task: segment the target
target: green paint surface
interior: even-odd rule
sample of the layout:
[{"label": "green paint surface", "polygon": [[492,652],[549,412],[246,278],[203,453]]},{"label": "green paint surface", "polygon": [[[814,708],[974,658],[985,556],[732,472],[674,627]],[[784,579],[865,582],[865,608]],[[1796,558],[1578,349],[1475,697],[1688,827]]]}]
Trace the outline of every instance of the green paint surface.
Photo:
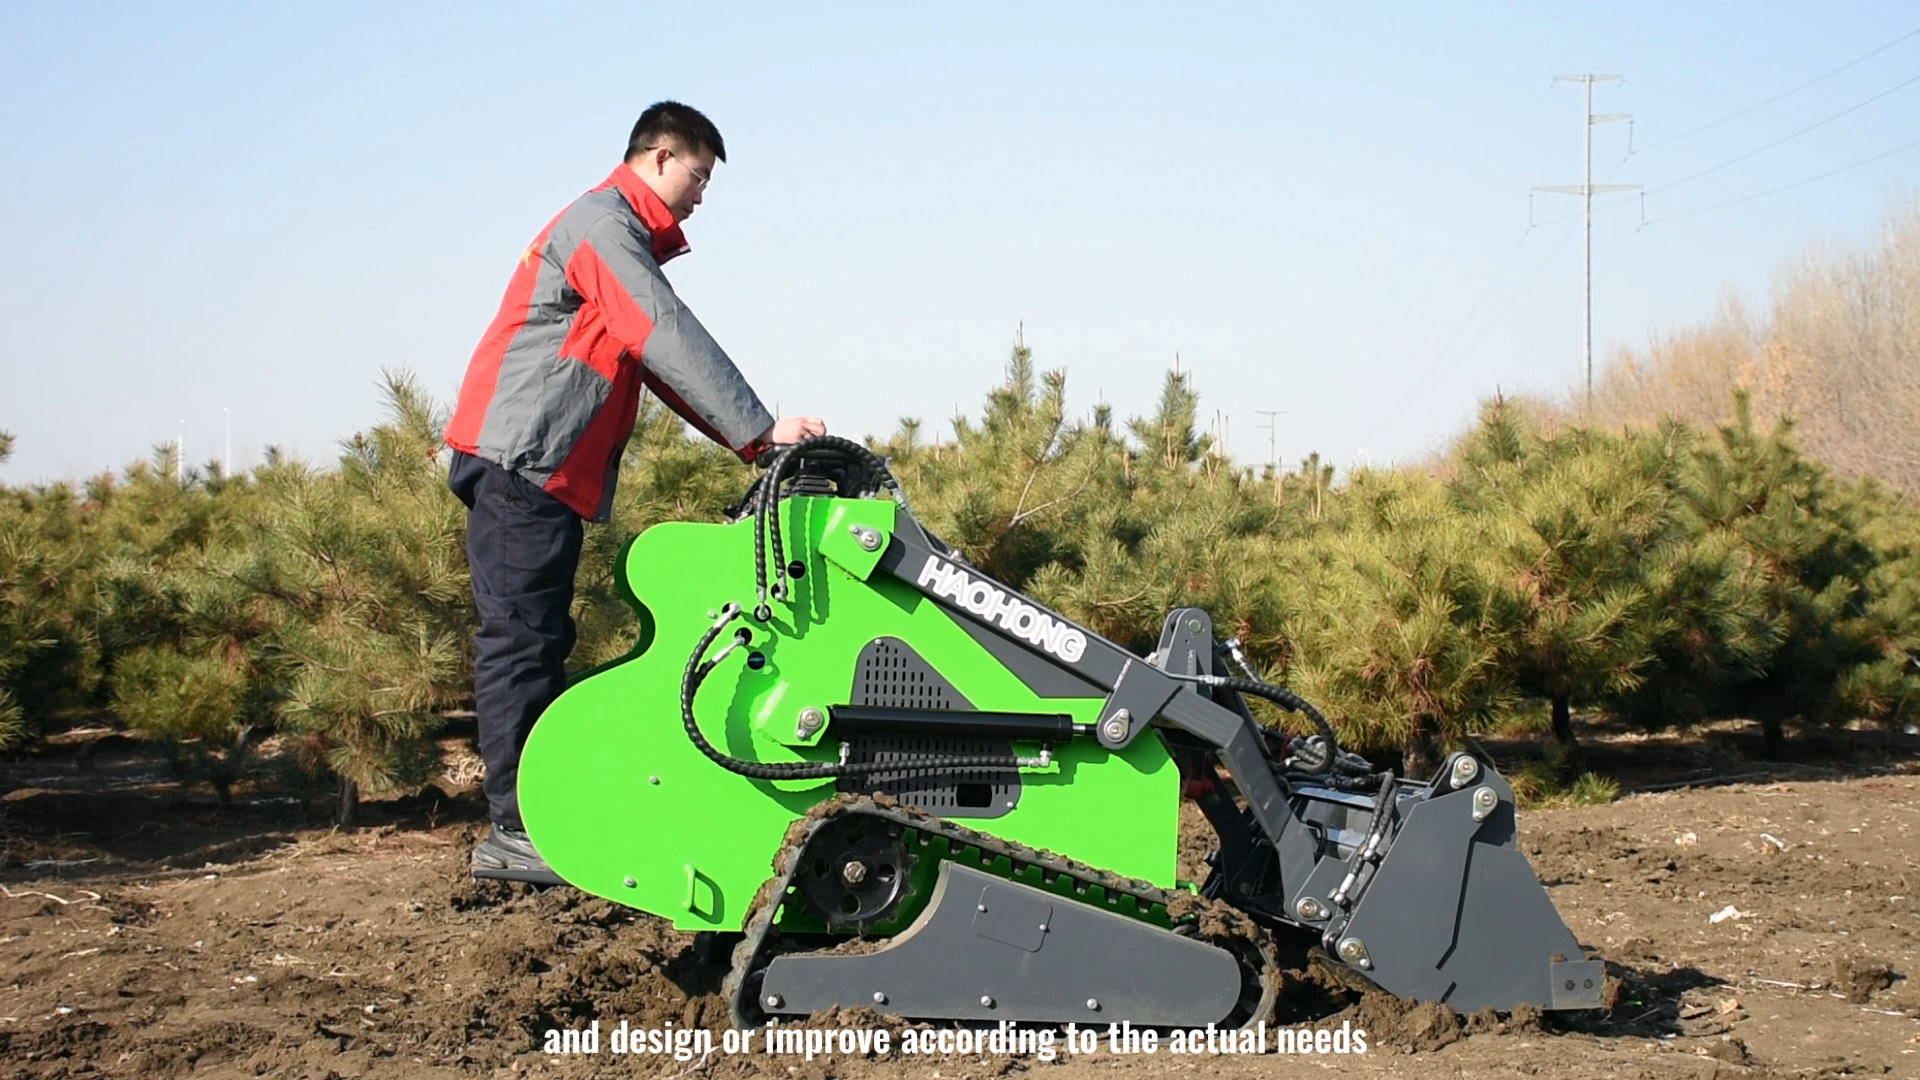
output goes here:
[{"label": "green paint surface", "polygon": [[[738,930],[790,823],[836,791],[832,780],[770,782],[739,777],[706,758],[687,737],[680,712],[680,684],[690,653],[726,603],[751,612],[756,603],[752,521],[722,525],[671,523],[650,528],[627,547],[615,572],[637,615],[635,651],[578,679],[542,716],[524,747],[519,783],[522,813],[531,838],[558,874],[585,891],[670,919],[682,929]],[[1079,724],[1095,721],[1102,699],[1041,699],[998,663],[940,605],[874,567],[878,555],[861,549],[851,530],[858,525],[891,536],[897,507],[888,501],[801,497],[781,505],[787,560],[806,566],[786,601],[774,600],[771,622],[735,621],[713,651],[741,625],[753,630],[751,645],[735,650],[708,676],[695,701],[695,715],[708,742],[733,757],[759,762],[832,761],[840,744],[831,727],[807,740],[795,735],[798,713],[850,703],[857,657],[873,638],[896,637],[908,643],[980,711],[1070,713]],[[1056,747],[1052,768],[1023,771],[1018,806],[996,819],[953,818],[962,824],[1165,887],[1174,885],[1178,776],[1159,738],[1143,738],[1116,754],[1083,737]],[[1023,756],[1037,755],[1038,744],[1015,744]],[[747,662],[755,652],[766,662],[756,671]]]}]

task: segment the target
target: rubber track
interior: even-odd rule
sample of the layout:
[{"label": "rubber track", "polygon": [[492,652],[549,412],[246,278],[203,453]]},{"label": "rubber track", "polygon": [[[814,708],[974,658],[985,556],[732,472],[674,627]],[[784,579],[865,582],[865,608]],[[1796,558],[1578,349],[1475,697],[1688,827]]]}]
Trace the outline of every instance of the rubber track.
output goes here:
[{"label": "rubber track", "polygon": [[[976,847],[981,852],[980,869],[989,869],[1002,856],[1018,867],[1038,867],[1045,882],[1064,875],[1075,883],[1074,893],[1083,894],[1096,887],[1105,891],[1108,909],[1125,914],[1115,901],[1120,897],[1132,897],[1143,914],[1155,905],[1164,906],[1180,926],[1167,932],[1190,936],[1228,950],[1241,965],[1244,1003],[1258,987],[1258,1001],[1240,1023],[1246,1027],[1271,1016],[1280,988],[1279,965],[1270,936],[1242,913],[1226,905],[1182,891],[1165,890],[1139,879],[1125,878],[1064,857],[961,826],[900,803],[886,795],[839,795],[814,807],[790,829],[774,861],[775,875],[755,896],[723,988],[737,1029],[764,1027],[770,1018],[759,1003],[761,977],[779,951],[779,932],[774,924],[811,837],[830,820],[860,815],[946,839],[949,853]],[[821,952],[830,953],[857,943],[871,949],[872,940],[850,936],[846,943]],[[1204,922],[1217,927],[1211,932],[1199,930]],[[1048,892],[1059,900],[1073,897]]]}]

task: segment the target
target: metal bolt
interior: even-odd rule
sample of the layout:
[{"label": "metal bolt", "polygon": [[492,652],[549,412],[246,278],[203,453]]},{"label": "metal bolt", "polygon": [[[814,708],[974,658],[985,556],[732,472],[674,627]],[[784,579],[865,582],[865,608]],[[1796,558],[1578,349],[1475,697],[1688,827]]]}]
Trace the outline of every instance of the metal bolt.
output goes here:
[{"label": "metal bolt", "polygon": [[864,881],[867,875],[868,868],[864,862],[854,858],[843,865],[841,875],[844,883],[850,886],[858,885]]},{"label": "metal bolt", "polygon": [[1103,728],[1104,735],[1110,740],[1117,741],[1125,737],[1127,730],[1126,725],[1117,718],[1106,722]]},{"label": "metal bolt", "polygon": [[770,1008],[779,1008],[783,1006],[783,998],[777,994],[768,994],[764,1000],[766,1006]]},{"label": "metal bolt", "polygon": [[986,912],[988,909],[984,903],[977,904],[977,912]]},{"label": "metal bolt", "polygon": [[1098,1011],[1100,1008],[1100,1004],[1098,998],[1088,998],[1086,1004],[1088,1009],[1092,1011]]},{"label": "metal bolt", "polygon": [[1201,624],[1199,620],[1195,619],[1189,621],[1188,627],[1190,631],[1197,632],[1201,629]]},{"label": "metal bolt", "polygon": [[1483,821],[1491,814],[1498,804],[1498,797],[1495,791],[1489,787],[1482,787],[1474,791],[1472,798],[1472,818],[1476,821]]},{"label": "metal bolt", "polygon": [[877,991],[872,994],[872,999],[875,1004],[886,1004],[887,1000],[887,996],[882,992]]},{"label": "metal bolt", "polygon": [[660,778],[656,775],[649,776],[649,783],[652,785],[658,785],[660,782]]},{"label": "metal bolt", "polygon": [[1049,928],[1048,924],[1044,923],[1040,923],[1038,928],[1043,934],[1048,932]]},{"label": "metal bolt", "polygon": [[1478,762],[1470,756],[1464,754],[1455,760],[1452,770],[1452,785],[1456,788],[1463,787],[1471,783],[1477,778],[1479,771]]},{"label": "metal bolt", "polygon": [[1361,968],[1371,968],[1370,957],[1365,945],[1359,938],[1349,937],[1340,941],[1337,948],[1338,955],[1343,961]]},{"label": "metal bolt", "polygon": [[823,726],[826,718],[823,711],[815,707],[807,707],[799,710],[796,728],[796,733],[798,738],[806,738],[811,736]]},{"label": "metal bolt", "polygon": [[1327,912],[1317,899],[1310,897],[1303,897],[1297,903],[1296,910],[1299,917],[1310,921],[1316,921],[1326,918]]},{"label": "metal bolt", "polygon": [[878,550],[881,544],[880,534],[876,530],[863,526],[852,526],[851,530],[861,548],[870,552]]},{"label": "metal bolt", "polygon": [[630,876],[624,878],[624,887],[631,888],[636,887],[636,879]]},{"label": "metal bolt", "polygon": [[995,1007],[994,999],[988,995],[982,995],[980,1001],[980,1005],[986,1008],[991,1008]]}]

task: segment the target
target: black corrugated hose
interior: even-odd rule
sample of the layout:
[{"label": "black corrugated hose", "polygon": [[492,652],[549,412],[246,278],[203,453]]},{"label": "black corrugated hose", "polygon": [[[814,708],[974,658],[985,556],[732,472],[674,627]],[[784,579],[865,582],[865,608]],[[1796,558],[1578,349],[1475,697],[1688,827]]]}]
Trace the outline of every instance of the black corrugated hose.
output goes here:
[{"label": "black corrugated hose", "polygon": [[[729,604],[699,641],[684,670],[681,689],[681,710],[686,733],[695,746],[712,761],[733,773],[755,779],[788,780],[830,778],[914,770],[937,770],[1012,771],[1022,767],[1021,759],[1013,755],[954,755],[916,759],[910,762],[759,763],[735,758],[712,746],[698,727],[692,706],[699,687],[719,659],[705,660],[704,655],[728,624],[741,615],[737,605]],[[751,632],[743,628],[735,634],[736,645],[746,644]]]},{"label": "black corrugated hose", "polygon": [[1329,753],[1325,774],[1369,779],[1376,774],[1372,764],[1361,756],[1340,749],[1334,730],[1327,719],[1315,706],[1286,688],[1254,679],[1223,676],[1211,684],[1242,693],[1260,697],[1288,710],[1305,714],[1326,741]]},{"label": "black corrugated hose", "polygon": [[[755,555],[758,604],[753,613],[756,621],[767,622],[773,617],[768,598],[785,599],[787,594],[787,574],[777,508],[782,497],[780,487],[791,465],[812,453],[823,451],[831,455],[855,460],[868,468],[904,511],[910,512],[907,497],[883,459],[859,442],[834,435],[808,436],[781,448],[762,479],[755,512]],[[769,530],[774,568],[774,583],[771,593],[768,587],[767,562]]]}]

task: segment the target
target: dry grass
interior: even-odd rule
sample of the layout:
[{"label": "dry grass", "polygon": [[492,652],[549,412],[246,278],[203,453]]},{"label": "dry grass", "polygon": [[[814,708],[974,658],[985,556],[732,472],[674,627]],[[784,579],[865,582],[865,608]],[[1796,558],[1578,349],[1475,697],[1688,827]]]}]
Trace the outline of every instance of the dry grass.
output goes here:
[{"label": "dry grass", "polygon": [[[1646,346],[1617,353],[1594,388],[1593,420],[1608,425],[1644,425],[1668,414],[1707,426],[1728,419],[1735,388],[1751,391],[1756,419],[1765,424],[1782,415],[1795,419],[1803,449],[1847,478],[1873,474],[1906,493],[1920,495],[1920,196],[1890,209],[1874,242],[1857,250],[1816,242],[1778,269],[1767,306],[1759,311],[1730,295],[1706,323],[1657,338]],[[1572,419],[1578,406],[1572,398],[1558,408],[1563,418]]]},{"label": "dry grass", "polygon": [[486,773],[484,760],[471,749],[463,745],[448,746],[443,742],[441,757],[442,767],[441,774],[447,792],[456,792],[480,785]]}]

